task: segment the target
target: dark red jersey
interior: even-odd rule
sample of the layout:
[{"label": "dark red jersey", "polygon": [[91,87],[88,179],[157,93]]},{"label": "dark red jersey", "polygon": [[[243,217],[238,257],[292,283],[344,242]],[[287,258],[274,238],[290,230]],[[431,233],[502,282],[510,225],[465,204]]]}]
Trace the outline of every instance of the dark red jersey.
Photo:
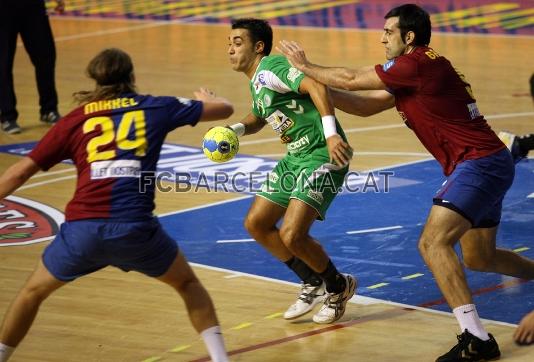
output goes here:
[{"label": "dark red jersey", "polygon": [[409,54],[399,56],[382,65],[375,65],[376,73],[395,97],[396,108],[408,127],[412,129],[425,147],[442,166],[445,175],[449,175],[459,163],[465,160],[480,158],[502,150],[505,146],[492,130],[478,110],[470,85],[466,82],[464,77],[447,59],[428,47],[418,47]]}]

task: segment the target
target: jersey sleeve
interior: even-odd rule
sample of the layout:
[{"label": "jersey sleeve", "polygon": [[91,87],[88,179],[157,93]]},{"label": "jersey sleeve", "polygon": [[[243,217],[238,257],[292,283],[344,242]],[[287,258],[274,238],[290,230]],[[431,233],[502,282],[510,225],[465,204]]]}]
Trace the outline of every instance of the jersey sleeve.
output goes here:
[{"label": "jersey sleeve", "polygon": [[266,87],[278,92],[283,93],[290,91],[297,93],[299,93],[300,84],[305,75],[299,70],[291,66],[287,59],[282,56],[275,56],[269,59],[268,70],[265,71],[263,75],[264,78],[259,80],[265,82]]},{"label": "jersey sleeve", "polygon": [[55,165],[71,157],[68,141],[71,137],[66,133],[63,127],[66,123],[64,119],[52,127],[39,142],[33,150],[28,155],[42,170],[46,171]]},{"label": "jersey sleeve", "polygon": [[169,97],[169,102],[167,106],[170,121],[168,125],[168,130],[169,132],[179,127],[186,125],[195,126],[201,118],[203,107],[203,103],[200,101],[179,97],[175,98]]},{"label": "jersey sleeve", "polygon": [[393,91],[405,88],[415,88],[419,86],[419,79],[418,74],[417,63],[415,60],[401,56],[396,58],[395,58],[382,65],[379,64],[375,66],[375,70],[378,76],[387,87],[388,89]]}]

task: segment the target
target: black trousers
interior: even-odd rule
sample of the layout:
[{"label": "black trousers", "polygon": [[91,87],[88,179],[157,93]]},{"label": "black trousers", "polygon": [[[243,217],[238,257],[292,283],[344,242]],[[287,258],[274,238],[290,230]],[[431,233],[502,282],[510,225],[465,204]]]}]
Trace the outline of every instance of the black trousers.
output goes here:
[{"label": "black trousers", "polygon": [[57,110],[58,99],[55,84],[55,71],[56,51],[53,37],[45,6],[44,0],[0,0],[0,116],[5,120],[16,120],[18,116],[16,108],[16,98],[13,79],[13,66],[16,49],[17,36],[20,34],[25,48],[35,69],[35,73],[39,98],[40,110],[41,114]]}]

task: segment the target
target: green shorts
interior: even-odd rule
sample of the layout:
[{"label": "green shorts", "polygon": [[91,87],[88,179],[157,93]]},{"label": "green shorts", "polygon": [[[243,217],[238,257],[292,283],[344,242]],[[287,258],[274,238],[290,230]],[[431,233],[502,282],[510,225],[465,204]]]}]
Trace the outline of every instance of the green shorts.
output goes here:
[{"label": "green shorts", "polygon": [[267,199],[285,208],[289,206],[289,200],[292,198],[298,199],[312,207],[317,211],[319,220],[324,220],[326,211],[343,184],[345,176],[348,171],[348,167],[339,168],[321,157],[314,158],[312,154],[305,158],[298,158],[290,156],[285,156],[270,173],[261,190],[257,195]]}]

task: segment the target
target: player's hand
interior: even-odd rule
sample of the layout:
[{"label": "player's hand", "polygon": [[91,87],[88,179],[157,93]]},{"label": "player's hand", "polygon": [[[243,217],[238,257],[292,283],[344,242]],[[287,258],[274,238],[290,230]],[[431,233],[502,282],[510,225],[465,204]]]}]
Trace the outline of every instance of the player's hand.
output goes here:
[{"label": "player's hand", "polygon": [[65,10],[65,4],[64,0],[56,0],[56,4],[55,11],[60,14],[63,14]]},{"label": "player's hand", "polygon": [[521,321],[514,334],[514,338],[515,342],[519,345],[525,345],[529,344],[534,343],[534,311],[526,315]]},{"label": "player's hand", "polygon": [[194,95],[197,100],[206,102],[213,101],[217,100],[218,98],[214,92],[207,88],[202,87],[198,89],[200,90],[194,92]]},{"label": "player's hand", "polygon": [[329,152],[330,158],[336,165],[341,166],[347,166],[352,158],[353,154],[353,150],[351,146],[342,139],[341,136],[336,134],[337,135],[333,135],[326,139],[327,147]]},{"label": "player's hand", "polygon": [[298,43],[291,41],[282,40],[276,48],[280,52],[286,57],[293,67],[298,68],[296,69],[302,70],[309,62],[306,57],[305,53]]}]

